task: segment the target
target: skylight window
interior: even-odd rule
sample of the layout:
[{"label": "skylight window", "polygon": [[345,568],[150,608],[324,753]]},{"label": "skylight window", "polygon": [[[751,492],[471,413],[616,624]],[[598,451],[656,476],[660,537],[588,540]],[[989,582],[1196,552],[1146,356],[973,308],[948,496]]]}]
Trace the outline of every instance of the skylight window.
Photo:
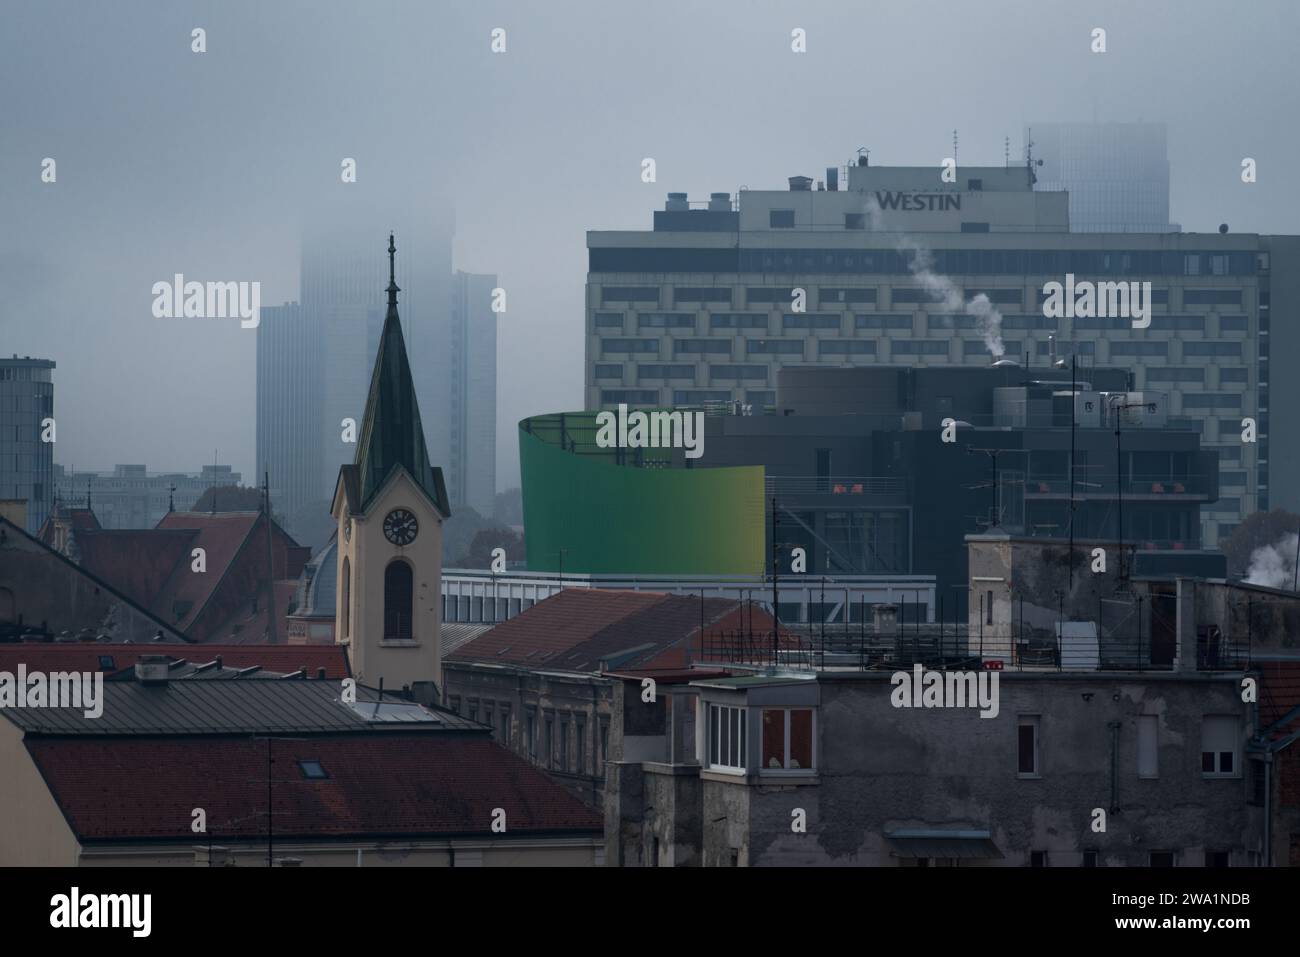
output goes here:
[{"label": "skylight window", "polygon": [[315,760],[300,760],[298,764],[305,778],[310,779],[323,779],[328,778],[328,775],[319,761]]}]

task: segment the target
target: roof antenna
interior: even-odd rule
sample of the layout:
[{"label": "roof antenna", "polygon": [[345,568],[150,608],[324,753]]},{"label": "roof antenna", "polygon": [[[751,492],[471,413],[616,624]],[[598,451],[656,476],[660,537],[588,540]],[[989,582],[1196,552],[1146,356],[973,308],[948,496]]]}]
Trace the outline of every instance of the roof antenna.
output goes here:
[{"label": "roof antenna", "polygon": [[958,143],[958,133],[957,129],[953,129],[953,155],[954,165],[956,164]]}]

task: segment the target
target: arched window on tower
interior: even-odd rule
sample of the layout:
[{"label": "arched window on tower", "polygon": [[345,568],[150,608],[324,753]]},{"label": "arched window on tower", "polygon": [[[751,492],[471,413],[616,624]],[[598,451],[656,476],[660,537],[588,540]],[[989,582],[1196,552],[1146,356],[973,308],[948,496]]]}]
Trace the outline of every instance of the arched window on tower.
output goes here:
[{"label": "arched window on tower", "polygon": [[411,567],[408,563],[400,559],[395,559],[386,567],[384,583],[384,640],[409,640],[413,638],[413,579]]},{"label": "arched window on tower", "polygon": [[341,632],[341,638],[347,640],[350,636],[350,596],[351,588],[350,561],[349,557],[345,556],[342,564],[341,607],[342,611]]}]

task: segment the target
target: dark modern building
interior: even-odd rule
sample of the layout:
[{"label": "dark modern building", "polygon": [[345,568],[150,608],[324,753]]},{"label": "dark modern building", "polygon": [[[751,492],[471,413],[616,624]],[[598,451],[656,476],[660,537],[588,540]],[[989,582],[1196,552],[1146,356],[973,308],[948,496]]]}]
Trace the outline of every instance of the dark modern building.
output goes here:
[{"label": "dark modern building", "polygon": [[[1053,190],[1042,177],[1048,166],[958,167],[954,183],[941,181],[937,167],[871,167],[863,157],[852,166],[830,167],[816,189],[812,176],[791,176],[788,189],[747,189],[692,203],[686,193],[671,193],[649,228],[588,231],[585,408],[680,406],[739,401],[759,412],[776,403],[777,370],[788,365],[913,367],[986,364],[997,354],[1044,363],[1053,348],[1085,365],[1124,368],[1133,375],[1133,388],[1166,393],[1169,417],[1218,450],[1224,493],[1203,512],[1201,539],[1211,547],[1257,509],[1300,507],[1300,438],[1284,416],[1274,426],[1269,410],[1300,404],[1300,378],[1270,376],[1272,356],[1300,355],[1300,324],[1285,321],[1300,309],[1300,239],[1233,232],[1187,233],[1169,231],[1159,161],[1135,160],[1153,175],[1135,187],[1152,201],[1093,190],[1084,204],[1142,202],[1154,207],[1121,224],[1086,226],[1113,230],[1080,232],[1072,219],[1071,170]],[[1056,317],[1043,314],[1044,286],[1069,276],[1088,282],[1150,282],[1149,326],[1116,315]],[[971,304],[980,294],[987,298],[987,314],[972,314]],[[1254,420],[1255,438],[1243,440],[1243,419]],[[1114,163],[1096,177],[1121,175]]]},{"label": "dark modern building", "polygon": [[55,362],[45,359],[15,356],[0,360],[0,498],[26,501],[26,531],[34,533],[40,529],[53,503],[54,491],[53,432],[46,438],[47,422],[54,417],[53,373]]},{"label": "dark modern building", "polygon": [[[784,577],[934,575],[945,619],[966,617],[966,534],[992,529],[1040,537],[1122,538],[1147,551],[1196,549],[1202,545],[1200,510],[1218,499],[1218,459],[1195,430],[1170,426],[1166,393],[1134,391],[1130,372],[1113,368],[1064,369],[1058,361],[1025,367],[1004,359],[1000,365],[973,367],[784,367],[778,372],[774,414],[744,414],[744,408],[704,416],[704,453],[692,461],[678,448],[602,460],[584,453],[586,423],[580,415],[566,418],[567,444],[538,450],[536,431],[520,434],[530,560],[562,540],[575,555],[588,556],[582,537],[597,537],[604,548],[676,541],[684,573],[689,573],[696,525],[710,529],[699,548],[753,564]],[[604,490],[630,487],[640,473],[659,495],[651,513],[660,534],[647,534],[640,524],[648,515]],[[580,497],[588,525],[564,521],[564,502]],[[678,522],[679,515],[700,516],[699,521]]]}]

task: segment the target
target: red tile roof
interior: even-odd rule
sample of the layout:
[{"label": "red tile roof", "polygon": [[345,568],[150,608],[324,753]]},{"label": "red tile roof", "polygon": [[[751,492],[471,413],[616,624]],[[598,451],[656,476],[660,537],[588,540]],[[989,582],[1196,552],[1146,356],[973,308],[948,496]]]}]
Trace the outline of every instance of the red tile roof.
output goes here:
[{"label": "red tile roof", "polygon": [[[272,741],[274,834],[283,839],[479,835],[490,841],[494,808],[505,809],[506,837],[547,831],[597,837],[603,832],[603,818],[542,773],[483,735],[355,734]],[[26,746],[74,832],[81,841],[175,840],[193,843],[192,810],[205,809],[209,836],[217,841],[240,837],[257,839],[266,833],[268,743],[244,738],[28,739]],[[303,760],[319,761],[329,777],[308,780],[297,764]]]},{"label": "red tile roof", "polygon": [[[160,520],[157,529],[192,529],[196,532],[192,547],[201,547],[205,550],[206,573],[192,573],[190,561],[180,565],[156,600],[154,608],[169,620],[174,620],[178,628],[186,630],[196,619],[249,538],[260,517],[258,513],[213,513],[209,514],[170,512]],[[191,603],[184,614],[177,619],[170,609],[183,602]]]},{"label": "red tile roof", "polygon": [[[650,592],[590,589],[565,589],[459,647],[447,660],[501,663],[587,673],[599,669],[600,661],[616,657],[621,668],[647,662],[700,630],[702,601],[697,597]],[[703,615],[706,626],[740,607],[735,600],[714,598],[704,601]],[[640,648],[628,658],[621,654]]]},{"label": "red tile roof", "polygon": [[[243,668],[259,665],[268,672],[291,673],[305,667],[312,678],[321,667],[326,668],[326,678],[339,679],[351,676],[345,649],[337,645],[248,645],[169,643],[139,644],[115,644],[92,642],[60,643],[24,642],[0,644],[0,670],[14,672],[20,662],[30,671],[114,671],[133,666],[141,655],[162,655],[195,663],[207,663],[221,656],[226,667]],[[100,658],[106,656],[112,659],[112,667],[101,669]]]},{"label": "red tile roof", "polygon": [[90,531],[78,534],[77,543],[80,553],[79,565],[164,620],[173,621],[173,616],[161,612],[154,603],[179,563],[183,561],[188,569],[192,541],[197,533],[188,529],[127,529]]},{"label": "red tile roof", "polygon": [[[1255,663],[1261,674],[1259,697],[1259,719],[1262,727],[1266,728],[1281,719],[1292,709],[1300,705],[1300,661],[1264,661]],[[1299,719],[1295,719],[1285,728],[1276,729],[1279,734],[1295,729]]]}]

